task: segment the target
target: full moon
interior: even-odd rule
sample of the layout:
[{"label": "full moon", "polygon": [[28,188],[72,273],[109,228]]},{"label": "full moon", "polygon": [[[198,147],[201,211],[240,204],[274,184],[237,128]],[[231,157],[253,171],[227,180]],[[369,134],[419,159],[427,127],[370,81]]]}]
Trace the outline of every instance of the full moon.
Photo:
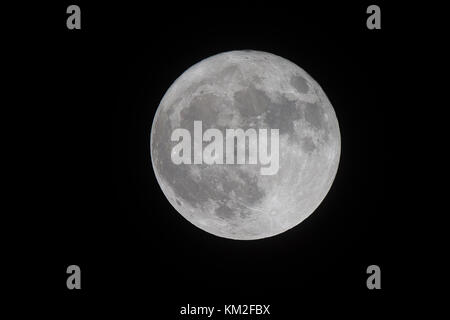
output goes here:
[{"label": "full moon", "polygon": [[[317,209],[330,189],[337,171],[341,147],[339,126],[334,109],[319,84],[299,66],[279,56],[265,52],[245,50],[221,53],[202,60],[185,71],[170,87],[161,101],[153,121],[150,144],[152,163],[156,178],[164,194],[173,207],[187,220],[199,228],[220,237],[241,240],[250,240],[270,237],[284,232],[299,224]],[[173,139],[172,133],[179,127],[194,133],[194,121],[201,121],[203,129],[214,128],[224,132],[228,129],[279,130],[279,168],[275,174],[262,175],[260,169],[262,164],[175,163],[171,157],[178,142]],[[207,146],[209,142],[203,141],[201,148]]]}]

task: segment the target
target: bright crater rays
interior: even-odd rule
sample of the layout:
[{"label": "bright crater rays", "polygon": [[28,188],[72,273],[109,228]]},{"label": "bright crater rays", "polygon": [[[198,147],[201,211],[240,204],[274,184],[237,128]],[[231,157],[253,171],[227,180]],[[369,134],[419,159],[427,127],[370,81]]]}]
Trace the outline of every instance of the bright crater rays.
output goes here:
[{"label": "bright crater rays", "polygon": [[[304,70],[286,59],[265,52],[253,51],[231,51],[212,56],[196,64],[187,70],[173,83],[164,96],[154,118],[151,135],[151,150],[152,162],[156,177],[164,194],[175,209],[192,224],[208,232],[221,237],[243,240],[266,238],[283,232],[299,224],[317,208],[329,191],[337,171],[340,154],[340,135],[338,123],[334,110],[322,89]],[[257,135],[243,143],[230,144],[228,149],[227,130],[235,132],[276,132],[276,141],[266,136],[263,145],[257,139],[265,135]],[[194,133],[199,124],[214,133],[215,139]],[[277,158],[270,151],[272,144],[278,152]],[[259,150],[252,150],[251,145],[258,146]],[[269,174],[260,174],[269,169]]]}]

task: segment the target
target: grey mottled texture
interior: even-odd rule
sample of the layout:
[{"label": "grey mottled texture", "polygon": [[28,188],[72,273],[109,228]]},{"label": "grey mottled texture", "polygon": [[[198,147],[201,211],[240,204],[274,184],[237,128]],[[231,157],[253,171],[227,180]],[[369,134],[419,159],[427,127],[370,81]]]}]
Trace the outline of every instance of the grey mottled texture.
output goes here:
[{"label": "grey mottled texture", "polygon": [[[233,51],[219,54],[201,61],[184,72],[171,86],[161,101],[153,122],[151,137],[151,151],[153,167],[158,181],[165,195],[176,210],[197,227],[221,237],[245,240],[264,238],[281,233],[297,225],[312,213],[322,201],[332,185],[337,170],[340,154],[340,136],[337,118],[329,101],[320,86],[304,71],[290,61],[269,53],[254,51]],[[172,163],[170,155],[175,142],[171,142],[170,137],[173,130],[180,127],[193,131],[193,120],[202,120],[204,129],[217,128],[225,132],[225,128],[269,128],[280,129],[280,169],[276,175],[268,176],[260,175],[259,165],[176,165]]]}]

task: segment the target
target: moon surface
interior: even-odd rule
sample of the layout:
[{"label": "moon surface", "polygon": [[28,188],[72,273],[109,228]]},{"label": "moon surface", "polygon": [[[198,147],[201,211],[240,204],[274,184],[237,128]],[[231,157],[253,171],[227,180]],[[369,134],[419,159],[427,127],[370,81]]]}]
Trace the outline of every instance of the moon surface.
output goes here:
[{"label": "moon surface", "polygon": [[[315,211],[330,189],[337,171],[341,148],[340,133],[337,118],[332,106],[319,84],[300,67],[281,57],[265,52],[246,50],[221,53],[202,60],[185,71],[171,86],[165,94],[157,110],[152,126],[150,147],[153,167],[158,182],[164,194],[173,207],[186,219],[198,228],[220,237],[241,240],[261,239],[279,234],[297,225]],[[193,121],[202,121],[203,129],[216,128],[224,132],[229,128],[279,129],[279,171],[273,175],[260,175],[260,164],[174,164],[171,159],[172,148],[178,143],[171,141],[171,133],[178,128],[185,128],[193,132]]]}]

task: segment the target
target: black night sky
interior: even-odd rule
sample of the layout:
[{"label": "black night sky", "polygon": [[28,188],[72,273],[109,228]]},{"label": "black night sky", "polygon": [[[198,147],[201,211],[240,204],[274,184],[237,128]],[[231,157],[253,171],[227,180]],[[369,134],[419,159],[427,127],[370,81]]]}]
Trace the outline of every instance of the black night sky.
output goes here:
[{"label": "black night sky", "polygon": [[[45,5],[45,18],[39,29],[33,30],[33,67],[28,71],[40,89],[36,89],[43,101],[34,112],[40,124],[33,139],[42,141],[28,151],[35,157],[36,205],[42,208],[44,224],[31,259],[38,259],[45,272],[39,288],[50,295],[49,301],[77,313],[113,314],[117,311],[133,312],[144,318],[183,319],[178,313],[180,305],[272,304],[272,319],[300,318],[304,313],[359,316],[385,313],[400,292],[395,281],[399,248],[392,231],[397,208],[389,200],[388,190],[396,188],[388,183],[389,169],[386,164],[392,155],[386,142],[386,133],[389,129],[388,111],[397,77],[392,71],[397,68],[398,58],[394,48],[399,40],[393,9],[382,3],[382,30],[367,30],[366,23],[368,2],[307,5],[298,1],[290,3],[275,2],[270,5],[220,2],[157,5],[125,2],[96,4],[86,1],[75,1],[81,8],[82,30],[66,29],[66,9],[70,2],[63,2],[56,5]],[[342,144],[341,160],[335,181],[328,195],[315,212],[297,227],[275,237],[254,241],[234,241],[213,236],[193,226],[172,208],[159,188],[152,169],[149,146],[151,125],[160,100],[173,81],[191,65],[214,54],[238,49],[250,49],[270,52],[288,59],[306,70],[322,87],[333,105],[340,125]],[[72,292],[66,288],[66,267],[72,264],[80,265],[82,272],[82,290]],[[368,290],[366,268],[372,264],[379,265],[382,271],[382,290]]]}]

